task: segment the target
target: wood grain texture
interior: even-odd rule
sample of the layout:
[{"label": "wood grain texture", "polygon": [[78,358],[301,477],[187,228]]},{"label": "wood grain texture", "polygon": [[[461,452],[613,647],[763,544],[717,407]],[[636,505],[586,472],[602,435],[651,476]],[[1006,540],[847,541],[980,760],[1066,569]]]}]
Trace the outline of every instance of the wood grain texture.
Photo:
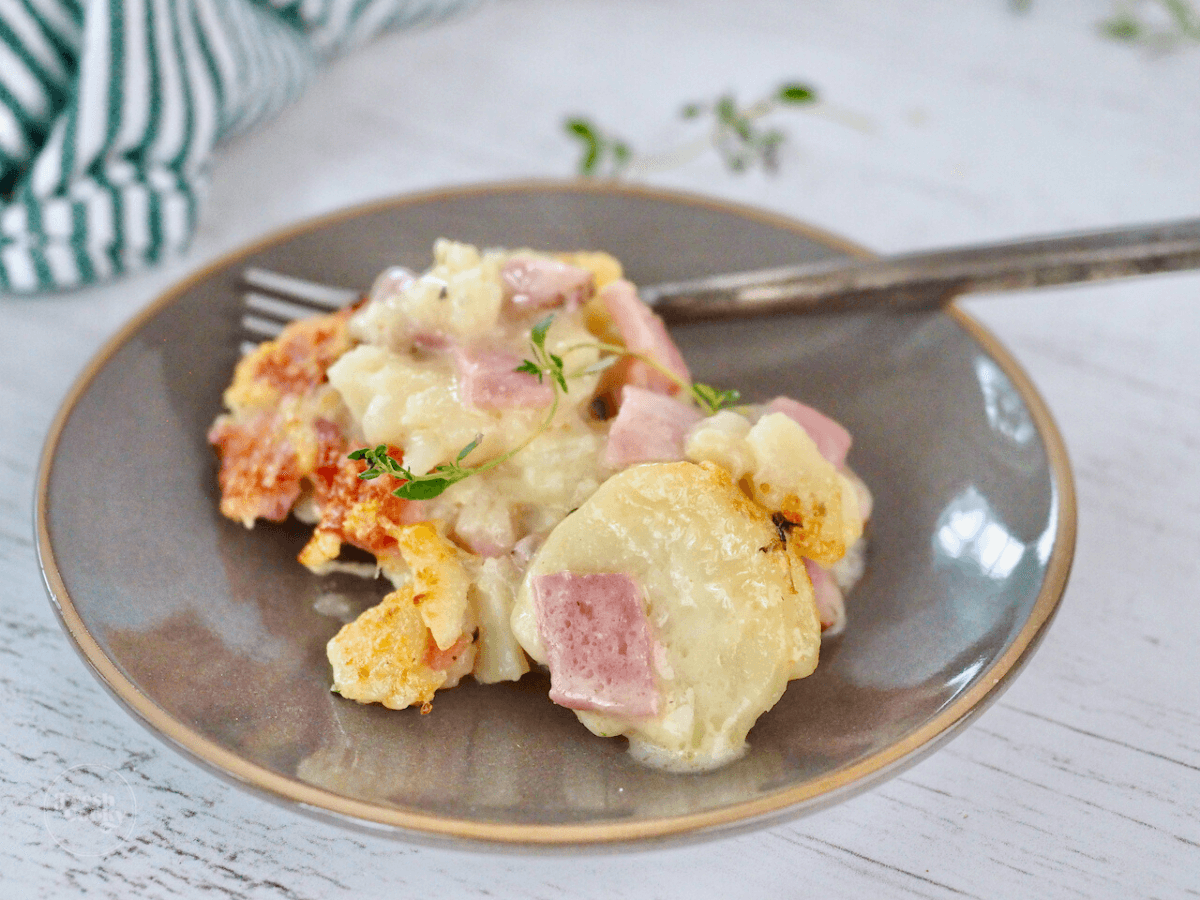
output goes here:
[{"label": "wood grain texture", "polygon": [[[1005,696],[948,746],[889,783],[812,817],[765,831],[690,848],[576,856],[477,854],[423,848],[338,829],[247,795],[188,762],[141,729],[98,685],[60,632],[40,581],[30,527],[35,465],[54,411],[87,358],[156,293],[183,274],[269,229],[347,204],[440,184],[571,172],[575,150],[558,129],[562,116],[584,111],[647,149],[672,142],[678,105],[732,88],[747,99],[790,77],[811,80],[830,104],[823,114],[786,116],[790,136],[777,177],[729,175],[711,155],[647,176],[653,184],[711,193],[785,212],[885,252],[1195,215],[1200,195],[1199,45],[1157,55],[1103,40],[1094,27],[1105,3],[1037,3],[1022,17],[1000,1],[973,4],[680,0],[505,0],[457,23],[381,41],[332,66],[303,99],[266,127],[226,147],[215,169],[200,235],[190,255],[112,286],[60,297],[1,301],[0,314],[0,697],[1,873],[4,896],[303,898],[399,896],[563,898],[666,897],[1174,898],[1200,895],[1200,334],[1200,275],[970,300],[968,307],[1009,346],[1044,394],[1065,435],[1079,486],[1079,546],[1065,602],[1042,648]],[[129,782],[139,805],[132,838],[102,858],[80,858],[58,847],[46,828],[47,791],[64,769],[85,764],[113,768]]]}]

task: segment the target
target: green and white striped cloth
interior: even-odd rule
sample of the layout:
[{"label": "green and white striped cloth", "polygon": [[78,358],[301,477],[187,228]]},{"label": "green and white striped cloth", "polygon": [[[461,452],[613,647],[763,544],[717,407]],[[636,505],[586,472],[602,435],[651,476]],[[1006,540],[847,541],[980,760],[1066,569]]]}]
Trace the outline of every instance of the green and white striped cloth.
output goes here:
[{"label": "green and white striped cloth", "polygon": [[386,30],[434,21],[473,4],[477,0],[0,0],[0,293],[24,293],[65,289],[101,281],[147,265],[185,247],[195,228],[201,192],[215,145],[272,115],[302,91],[322,61],[348,50]]}]

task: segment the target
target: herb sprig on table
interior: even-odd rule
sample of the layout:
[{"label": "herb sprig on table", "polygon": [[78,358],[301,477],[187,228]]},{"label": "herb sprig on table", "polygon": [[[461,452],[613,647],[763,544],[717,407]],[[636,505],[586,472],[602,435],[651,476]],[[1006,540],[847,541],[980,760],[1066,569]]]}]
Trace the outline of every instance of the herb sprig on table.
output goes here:
[{"label": "herb sprig on table", "polygon": [[1111,17],[1101,23],[1102,32],[1112,39],[1131,43],[1154,44],[1165,46],[1184,40],[1200,42],[1200,12],[1185,0],[1154,0],[1153,5],[1159,8],[1159,17],[1166,19],[1163,27],[1155,27],[1147,22],[1144,16],[1139,14],[1135,4],[1123,3]]},{"label": "herb sprig on table", "polygon": [[[1188,0],[1119,0],[1113,4],[1113,13],[1099,24],[1099,31],[1106,37],[1126,43],[1168,48],[1183,41],[1200,42],[1200,11]],[[1010,7],[1017,13],[1027,13],[1033,8],[1033,0],[1009,0]]]},{"label": "herb sprig on table", "polygon": [[711,101],[686,103],[678,113],[683,120],[709,123],[707,133],[697,141],[665,153],[642,155],[636,153],[629,142],[582,116],[569,117],[564,123],[564,132],[580,144],[580,156],[577,166],[578,173],[585,177],[603,176],[616,177],[636,169],[650,170],[665,167],[695,156],[710,147],[716,150],[730,171],[743,172],[757,166],[770,173],[778,169],[778,153],[787,136],[783,129],[763,123],[767,117],[785,107],[812,106],[818,102],[817,92],[812,86],[797,82],[786,82],[762,99],[745,106],[741,105],[733,93],[726,93]]},{"label": "herb sprig on table", "polygon": [[577,373],[567,374],[563,357],[546,350],[545,341],[554,316],[547,316],[531,329],[530,346],[532,358],[526,358],[513,370],[535,376],[540,383],[549,383],[553,389],[553,400],[549,411],[538,427],[517,446],[502,454],[476,466],[466,464],[467,457],[481,444],[484,435],[479,435],[460,450],[453,462],[437,466],[428,473],[416,474],[389,454],[389,446],[382,444],[374,448],[360,448],[348,454],[350,459],[367,462],[369,467],[357,476],[364,480],[372,480],[386,474],[405,482],[391,492],[400,499],[425,500],[436,498],[451,486],[469,477],[492,469],[515,456],[549,428],[559,407],[561,397],[569,392],[569,378],[594,374],[624,357],[634,358],[646,363],[674,382],[709,415],[739,403],[740,393],[735,390],[720,390],[705,384],[686,381],[649,356],[615,344],[591,342],[572,345],[564,353],[590,347],[608,355]]}]

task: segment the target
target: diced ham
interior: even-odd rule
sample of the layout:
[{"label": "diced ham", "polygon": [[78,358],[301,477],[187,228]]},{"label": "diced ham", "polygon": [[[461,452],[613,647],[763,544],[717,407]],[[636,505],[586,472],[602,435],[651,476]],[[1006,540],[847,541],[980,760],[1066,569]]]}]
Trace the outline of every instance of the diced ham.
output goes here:
[{"label": "diced ham", "polygon": [[822,632],[831,636],[840,633],[845,623],[844,597],[841,590],[828,572],[813,560],[805,558],[804,563],[813,587]]},{"label": "diced ham", "polygon": [[617,470],[642,462],[669,462],[683,459],[686,436],[691,427],[703,418],[703,414],[695,408],[669,396],[627,384],[622,390],[622,399],[617,415],[611,424],[603,459],[604,465]]},{"label": "diced ham", "polygon": [[841,467],[844,463],[852,441],[851,435],[842,425],[815,409],[790,398],[781,396],[774,399],[766,407],[766,413],[783,413],[801,426],[815,443],[822,456],[835,467]]},{"label": "diced ham", "polygon": [[479,409],[529,408],[547,406],[553,401],[553,388],[529,373],[514,371],[521,363],[521,358],[509,351],[455,346],[453,352],[458,372],[463,400]]},{"label": "diced ham", "polygon": [[[620,334],[625,347],[632,352],[641,353],[653,359],[685,383],[691,383],[690,373],[678,348],[671,339],[663,322],[638,296],[634,285],[626,280],[620,279],[607,285],[600,291],[599,296]],[[634,360],[626,367],[625,382],[664,394],[675,393],[680,386],[645,362]]]},{"label": "diced ham", "polygon": [[504,297],[516,310],[539,310],[562,306],[571,311],[581,305],[592,290],[593,278],[591,271],[555,260],[533,257],[515,257],[504,264],[500,274]]},{"label": "diced ham", "polygon": [[629,575],[615,573],[581,574],[566,571],[537,576],[533,582],[533,596],[539,634],[544,645],[551,676],[550,700],[568,708],[631,717],[645,717],[657,714],[659,703],[653,672],[653,643],[640,589]]}]

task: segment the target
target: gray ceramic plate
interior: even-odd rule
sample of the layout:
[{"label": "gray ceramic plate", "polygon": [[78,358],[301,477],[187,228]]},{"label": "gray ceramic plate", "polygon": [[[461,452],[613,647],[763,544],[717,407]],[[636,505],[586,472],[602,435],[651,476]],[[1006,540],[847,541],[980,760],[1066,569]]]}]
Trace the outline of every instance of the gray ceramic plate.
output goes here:
[{"label": "gray ceramic plate", "polygon": [[305,812],[406,838],[511,845],[639,844],[711,835],[769,823],[829,805],[895,773],[944,741],[999,694],[1041,639],[1064,589],[1074,545],[1074,491],[1062,439],[1031,383],[994,338],[961,313],[788,318],[682,327],[675,333],[699,380],[739,388],[751,400],[787,393],[824,408],[856,435],[851,461],[877,495],[867,574],[850,599],[848,631],[825,646],[817,674],[794,684],[751,733],[748,756],[711,775],[671,776],[640,768],[623,752],[623,741],[595,738],[546,698],[546,682],[534,675],[509,686],[464,685],[438,696],[433,715],[359,706],[331,694],[323,646],[341,623],[317,610],[338,594],[362,609],[382,595],[382,586],[345,577],[314,578],[294,561],[305,531],[291,524],[245,530],[217,515],[214,460],[204,438],[238,354],[239,272],[249,264],[343,285],[364,286],[387,264],[427,265],[432,240],[443,234],[479,244],[611,251],[643,283],[857,253],[845,243],[775,216],[689,196],[613,186],[535,182],[453,190],[399,199],[305,224],[221,261],[159,299],[107,346],[81,377],[52,428],[40,471],[36,534],[47,585],[65,628],[99,678],[140,721],[176,748],[234,782]]}]

